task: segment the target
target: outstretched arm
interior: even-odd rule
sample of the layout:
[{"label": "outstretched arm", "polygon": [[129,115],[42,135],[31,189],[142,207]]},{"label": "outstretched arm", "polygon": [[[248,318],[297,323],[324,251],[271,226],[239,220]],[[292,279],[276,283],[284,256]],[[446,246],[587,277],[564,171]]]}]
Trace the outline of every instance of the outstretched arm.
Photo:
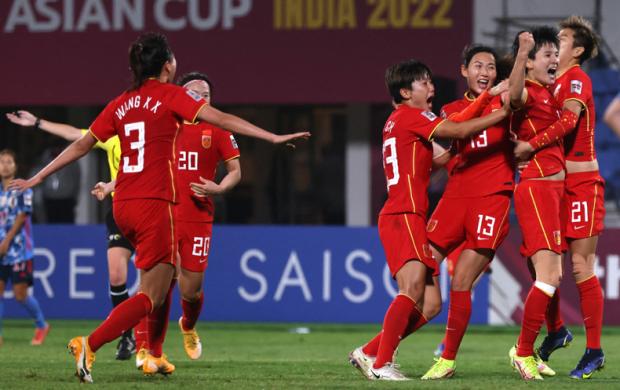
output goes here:
[{"label": "outstretched arm", "polygon": [[454,138],[463,139],[468,137],[501,121],[507,116],[508,112],[506,106],[503,108],[495,111],[483,117],[473,119],[463,122],[458,123],[450,120],[446,120],[440,123],[434,132],[434,136],[449,138]]},{"label": "outstretched arm", "polygon": [[51,162],[28,180],[18,179],[12,181],[9,185],[9,189],[16,189],[22,191],[40,184],[45,178],[72,162],[80,158],[90,151],[97,141],[89,131],[80,138],[72,143],[66,148]]},{"label": "outstretched arm", "polygon": [[604,115],[604,121],[614,132],[620,138],[620,94],[618,97],[614,98],[607,108]]},{"label": "outstretched arm", "polygon": [[210,105],[204,105],[199,112],[197,118],[204,121],[238,134],[260,139],[275,144],[290,144],[297,140],[306,139],[310,137],[310,132],[299,132],[291,134],[277,135],[252,124],[234,115],[224,113],[216,109]]},{"label": "outstretched arm", "polygon": [[7,113],[6,116],[12,123],[26,127],[38,126],[38,128],[49,133],[63,138],[68,141],[75,141],[81,137],[81,130],[70,125],[48,121],[40,118],[35,117],[32,113],[24,110],[20,110],[12,113]]}]

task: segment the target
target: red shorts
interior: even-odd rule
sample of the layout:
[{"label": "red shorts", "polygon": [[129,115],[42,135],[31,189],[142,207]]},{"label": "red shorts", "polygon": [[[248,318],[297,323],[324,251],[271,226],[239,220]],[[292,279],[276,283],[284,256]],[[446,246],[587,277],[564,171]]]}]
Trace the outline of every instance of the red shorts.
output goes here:
[{"label": "red shorts", "polygon": [[604,199],[605,182],[597,170],[592,172],[583,172],[567,174],[565,182],[566,187],[565,192],[565,206],[566,218],[565,233],[567,238],[572,239],[578,239],[592,237],[600,234],[604,227],[605,208]]},{"label": "red shorts", "polygon": [[489,249],[496,250],[508,235],[509,227],[510,193],[501,193],[473,198],[442,198],[427,224],[427,233],[429,241],[447,253],[452,252],[465,242],[463,249]]},{"label": "red shorts", "polygon": [[114,219],[122,233],[136,250],[135,267],[144,270],[148,270],[160,263],[176,265],[177,244],[172,210],[173,204],[168,201],[157,199],[130,199],[128,200],[114,201],[113,209]]},{"label": "red shorts", "polygon": [[379,234],[385,253],[388,266],[393,277],[409,260],[417,260],[423,263],[432,271],[434,276],[439,275],[439,268],[437,263],[432,256],[426,235],[425,225],[426,225],[424,218],[416,214],[407,213],[405,214],[391,214],[379,216],[378,225]]},{"label": "red shorts", "polygon": [[177,221],[177,233],[181,267],[192,272],[204,272],[208,264],[208,258],[212,233],[212,222],[195,222]]},{"label": "red shorts", "polygon": [[562,228],[561,205],[563,201],[564,189],[564,181],[538,180],[523,180],[515,190],[515,210],[523,237],[523,241],[520,252],[525,257],[530,257],[538,251],[545,249],[561,254],[563,241]]}]

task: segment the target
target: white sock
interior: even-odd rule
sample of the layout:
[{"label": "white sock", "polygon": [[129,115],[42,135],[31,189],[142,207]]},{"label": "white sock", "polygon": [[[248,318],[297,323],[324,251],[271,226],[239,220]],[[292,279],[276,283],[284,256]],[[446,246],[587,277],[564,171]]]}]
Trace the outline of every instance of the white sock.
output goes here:
[{"label": "white sock", "polygon": [[556,289],[557,288],[549,284],[536,280],[534,284],[534,286],[541,290],[542,291],[546,294],[551,297],[555,294]]}]

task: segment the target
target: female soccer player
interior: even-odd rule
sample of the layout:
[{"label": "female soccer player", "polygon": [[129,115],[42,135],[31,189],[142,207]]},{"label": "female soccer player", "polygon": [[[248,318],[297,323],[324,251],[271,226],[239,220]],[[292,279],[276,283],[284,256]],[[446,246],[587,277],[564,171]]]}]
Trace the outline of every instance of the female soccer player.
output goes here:
[{"label": "female soccer player", "polygon": [[[120,137],[122,154],[121,168],[117,179],[113,210],[116,222],[123,233],[134,246],[138,254],[136,265],[141,275],[141,291],[115,308],[101,325],[88,336],[77,336],[70,341],[68,347],[76,362],[76,374],[81,381],[93,382],[91,372],[96,352],[101,346],[117,338],[126,330],[132,328],[145,316],[149,316],[149,340],[157,343],[163,332],[164,303],[170,296],[175,267],[177,250],[173,206],[177,199],[174,175],[175,152],[174,143],[182,121],[201,120],[239,133],[281,144],[310,136],[307,132],[277,136],[235,116],[223,113],[209,105],[199,95],[172,84],[177,66],[176,60],[164,35],[156,33],[147,33],[140,36],[130,47],[129,60],[134,79],[132,87],[108,104],[92,125],[89,132],[67,147],[58,157],[29,180],[16,180],[11,184],[13,188],[23,190],[41,183],[48,175],[86,154],[98,140],[104,142],[115,135]],[[164,373],[168,373],[168,364],[164,356],[153,352],[152,361]]]}]

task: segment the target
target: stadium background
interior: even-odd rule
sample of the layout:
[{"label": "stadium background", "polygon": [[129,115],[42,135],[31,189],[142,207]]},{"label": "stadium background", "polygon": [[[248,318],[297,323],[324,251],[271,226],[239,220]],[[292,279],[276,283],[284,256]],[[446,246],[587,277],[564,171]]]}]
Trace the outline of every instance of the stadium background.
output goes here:
[{"label": "stadium background", "polygon": [[[24,108],[45,119],[87,127],[105,103],[128,85],[127,46],[143,30],[160,30],[167,33],[179,62],[179,74],[193,70],[207,72],[214,82],[214,105],[276,131],[309,129],[313,138],[295,151],[277,149],[258,141],[239,138],[243,179],[237,188],[217,201],[216,226],[206,285],[206,308],[201,319],[217,321],[380,322],[395,288],[385,273],[383,254],[374,225],[385,196],[379,132],[391,108],[382,82],[385,66],[411,56],[427,62],[435,72],[437,95],[433,108],[458,97],[465,86],[458,73],[461,49],[470,42],[486,43],[505,51],[517,31],[528,24],[553,23],[570,14],[581,14],[591,19],[605,40],[604,53],[587,68],[593,82],[597,108],[597,153],[606,182],[607,228],[599,243],[597,272],[605,291],[605,324],[620,324],[620,251],[615,240],[619,232],[620,163],[617,158],[620,142],[601,120],[605,107],[620,90],[616,53],[620,53],[620,33],[613,15],[620,15],[620,1],[544,1],[442,0],[404,1],[288,0],[259,1],[245,0],[176,1],[154,0],[72,0],[58,1],[6,0],[0,4],[1,41],[5,54],[2,69],[5,76],[0,102],[2,113]],[[110,203],[99,204],[88,193],[93,184],[108,175],[104,154],[95,151],[77,163],[77,168],[47,190],[72,188],[67,197],[75,202],[75,225],[51,225],[44,206],[43,186],[35,191],[39,201],[35,204],[36,292],[50,318],[104,318],[108,310],[103,216]],[[513,215],[513,230],[475,294],[472,323],[507,324],[520,322],[522,298],[531,282],[518,252],[519,235]],[[0,123],[0,146],[17,150],[21,176],[27,175],[60,150],[65,143],[40,131],[13,126],[2,116]],[[564,318],[570,323],[580,323],[576,292],[568,264],[562,289]],[[430,197],[437,202],[446,179],[441,173],[434,176]],[[6,316],[21,316],[7,291]],[[445,294],[448,283],[445,271],[441,281]],[[445,321],[445,313],[435,321]]]}]

